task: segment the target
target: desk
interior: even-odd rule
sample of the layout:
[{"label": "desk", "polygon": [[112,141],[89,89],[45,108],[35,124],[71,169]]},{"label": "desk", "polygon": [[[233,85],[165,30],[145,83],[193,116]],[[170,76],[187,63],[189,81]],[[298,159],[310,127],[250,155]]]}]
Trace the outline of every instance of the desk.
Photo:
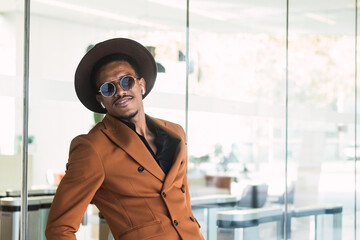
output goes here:
[{"label": "desk", "polygon": [[232,195],[224,194],[218,194],[220,195],[213,194],[215,195],[210,195],[198,197],[192,197],[191,202],[193,211],[196,212],[200,210],[203,210],[205,216],[204,220],[206,224],[206,232],[202,232],[206,235],[207,240],[217,240],[217,228],[216,224],[217,216],[216,217],[217,212],[221,211],[234,209],[241,197]]}]

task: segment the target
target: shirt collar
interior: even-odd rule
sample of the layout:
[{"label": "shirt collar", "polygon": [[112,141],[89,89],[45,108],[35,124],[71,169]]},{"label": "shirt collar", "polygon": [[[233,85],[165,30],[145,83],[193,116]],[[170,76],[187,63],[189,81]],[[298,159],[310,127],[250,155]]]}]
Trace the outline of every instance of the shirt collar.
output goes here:
[{"label": "shirt collar", "polygon": [[[147,126],[150,130],[152,132],[158,137],[165,134],[166,136],[166,133],[160,129],[158,125],[147,115],[145,113],[146,122]],[[119,119],[122,122],[136,133],[137,133],[136,130],[135,124],[131,122],[129,122]]]}]

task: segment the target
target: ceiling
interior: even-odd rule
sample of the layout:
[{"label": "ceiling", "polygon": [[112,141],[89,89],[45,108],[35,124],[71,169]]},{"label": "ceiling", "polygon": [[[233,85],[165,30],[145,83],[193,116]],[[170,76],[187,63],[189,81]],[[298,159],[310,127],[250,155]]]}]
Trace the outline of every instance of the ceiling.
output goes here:
[{"label": "ceiling", "polygon": [[[31,0],[31,13],[44,16],[85,23],[96,26],[110,28],[115,30],[122,29],[139,29],[168,31],[172,30],[181,31],[186,31],[186,0],[133,0],[129,1],[109,0]],[[286,0],[221,0],[189,0],[190,31],[221,32],[275,33],[283,34],[286,32]],[[289,33],[341,35],[354,35],[355,29],[355,1],[345,0],[291,0],[289,7]],[[0,0],[0,12],[22,11],[22,0]]]}]

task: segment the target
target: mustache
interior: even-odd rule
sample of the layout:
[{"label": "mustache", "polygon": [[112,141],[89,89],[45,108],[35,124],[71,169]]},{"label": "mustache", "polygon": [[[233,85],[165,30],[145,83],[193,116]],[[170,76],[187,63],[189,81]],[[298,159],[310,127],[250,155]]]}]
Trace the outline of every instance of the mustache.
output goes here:
[{"label": "mustache", "polygon": [[124,95],[122,96],[116,97],[113,102],[114,105],[118,100],[119,100],[123,98],[128,97],[133,98],[133,96],[129,95]]}]

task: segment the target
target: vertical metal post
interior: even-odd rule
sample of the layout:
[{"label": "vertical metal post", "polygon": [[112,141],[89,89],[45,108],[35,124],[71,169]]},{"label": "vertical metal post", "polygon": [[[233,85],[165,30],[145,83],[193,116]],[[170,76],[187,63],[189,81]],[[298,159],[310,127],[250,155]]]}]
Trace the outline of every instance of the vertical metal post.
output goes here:
[{"label": "vertical metal post", "polygon": [[318,237],[318,215],[315,215],[314,218],[314,223],[315,225],[314,229],[315,227],[314,232],[314,239],[317,240],[318,240],[317,235]]},{"label": "vertical metal post", "polygon": [[206,239],[209,240],[216,240],[217,238],[217,213],[220,211],[225,211],[235,209],[232,207],[227,207],[223,206],[225,207],[211,207],[207,208],[207,220],[206,224],[207,230],[207,235]]},{"label": "vertical metal post", "polygon": [[289,0],[286,0],[286,77],[285,75],[286,79],[285,78],[286,83],[286,87],[285,91],[286,95],[285,100],[285,170],[284,168],[285,174],[285,184],[284,205],[285,203],[284,210],[285,211],[284,218],[284,239],[287,239],[288,235],[287,231],[288,227],[288,84],[289,80],[288,79],[288,49],[289,21]]},{"label": "vertical metal post", "polygon": [[252,188],[252,192],[251,196],[252,194],[251,201],[251,206],[252,208],[256,208],[260,207],[258,205],[258,187],[257,185],[253,185]]},{"label": "vertical metal post", "polygon": [[342,238],[342,213],[336,213],[338,214],[333,214],[333,222],[332,227],[333,233],[332,231],[333,239],[334,240],[341,240]]},{"label": "vertical metal post", "polygon": [[219,208],[208,208],[207,211],[208,211],[207,222],[207,240],[216,240],[217,232],[217,224],[216,226],[217,217],[216,215],[219,210]]},{"label": "vertical metal post", "polygon": [[27,182],[28,176],[28,132],[29,98],[29,50],[30,28],[30,0],[25,0],[24,17],[24,68],[23,103],[23,139],[22,143],[23,147],[22,152],[22,188],[21,195],[22,199],[21,206],[21,225],[20,240],[27,240],[28,238],[28,202],[28,198],[27,194],[28,190]]},{"label": "vertical metal post", "polygon": [[239,230],[237,229],[235,230],[242,231],[242,239],[245,240],[258,240],[260,239],[259,234],[259,226],[257,225],[258,226],[251,227],[240,229]]},{"label": "vertical metal post", "polygon": [[355,107],[355,120],[354,118],[355,124],[355,134],[354,132],[355,138],[354,159],[354,182],[355,186],[354,191],[354,239],[356,240],[357,238],[357,144],[357,94],[357,87],[358,89],[357,82],[357,40],[358,34],[357,30],[358,14],[357,15],[358,9],[358,2],[359,1],[355,0],[355,57]]},{"label": "vertical metal post", "polygon": [[189,62],[190,62],[189,59],[189,0],[187,0],[186,3],[187,3],[186,10],[186,57],[186,85],[185,104],[185,125],[186,139],[188,136],[188,114],[189,96],[189,67],[190,69]]}]

